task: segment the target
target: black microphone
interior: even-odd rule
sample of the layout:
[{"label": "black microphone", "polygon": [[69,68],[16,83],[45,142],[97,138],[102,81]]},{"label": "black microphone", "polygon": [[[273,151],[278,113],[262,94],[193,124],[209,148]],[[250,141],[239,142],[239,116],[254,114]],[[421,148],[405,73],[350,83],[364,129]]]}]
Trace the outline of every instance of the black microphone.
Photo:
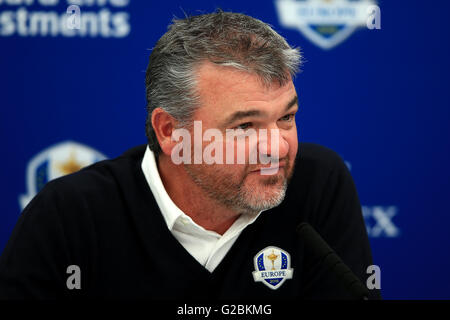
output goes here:
[{"label": "black microphone", "polygon": [[368,300],[369,293],[367,288],[363,285],[361,281],[329,246],[325,241],[314,229],[314,228],[307,223],[301,223],[296,230],[301,239],[304,243],[306,247],[310,249],[313,254],[318,258],[321,264],[322,264],[333,273],[340,282],[351,294],[355,299]]}]

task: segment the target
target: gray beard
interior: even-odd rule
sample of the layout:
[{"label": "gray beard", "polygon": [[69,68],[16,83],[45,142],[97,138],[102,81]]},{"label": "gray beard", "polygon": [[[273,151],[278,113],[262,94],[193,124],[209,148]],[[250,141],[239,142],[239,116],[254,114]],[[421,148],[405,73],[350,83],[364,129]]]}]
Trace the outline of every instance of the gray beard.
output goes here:
[{"label": "gray beard", "polygon": [[[245,175],[238,184],[233,182],[232,176],[224,177],[223,175],[221,179],[212,179],[211,176],[206,175],[201,171],[192,170],[190,166],[184,166],[185,170],[193,180],[196,185],[200,187],[209,198],[231,209],[237,213],[251,216],[255,216],[261,211],[271,209],[281,204],[285,197],[288,183],[285,177],[281,186],[268,198],[261,197],[245,187],[244,183]],[[280,182],[278,177],[275,177],[264,182],[267,185],[273,185]]]}]

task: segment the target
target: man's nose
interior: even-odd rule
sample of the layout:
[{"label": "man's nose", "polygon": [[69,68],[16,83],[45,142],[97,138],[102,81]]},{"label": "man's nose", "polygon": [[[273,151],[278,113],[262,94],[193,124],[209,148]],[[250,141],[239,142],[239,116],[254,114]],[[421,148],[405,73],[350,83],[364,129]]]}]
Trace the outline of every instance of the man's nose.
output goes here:
[{"label": "man's nose", "polygon": [[285,158],[287,156],[289,149],[289,144],[283,136],[281,132],[278,128],[268,128],[266,133],[263,131],[260,133],[258,149],[260,154],[262,155],[276,160]]}]

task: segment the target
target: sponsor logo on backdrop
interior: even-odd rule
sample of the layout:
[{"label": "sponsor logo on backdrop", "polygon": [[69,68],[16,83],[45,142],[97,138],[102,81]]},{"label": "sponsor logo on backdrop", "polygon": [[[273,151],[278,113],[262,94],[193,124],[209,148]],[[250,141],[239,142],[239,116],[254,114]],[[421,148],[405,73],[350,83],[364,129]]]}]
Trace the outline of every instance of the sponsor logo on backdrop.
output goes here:
[{"label": "sponsor logo on backdrop", "polygon": [[106,156],[90,147],[76,142],[67,141],[52,146],[44,150],[32,158],[28,163],[26,175],[26,181],[27,193],[19,197],[19,203],[22,211],[31,200],[44,186],[47,182],[57,178],[77,171],[98,161],[106,159]]},{"label": "sponsor logo on backdrop", "polygon": [[365,220],[366,227],[369,237],[376,238],[382,237],[393,238],[400,236],[400,231],[393,221],[393,217],[397,215],[398,207],[394,206],[363,206],[362,208],[363,216]]},{"label": "sponsor logo on backdrop", "polygon": [[130,21],[130,15],[128,11],[130,0],[124,0],[6,0],[0,0],[0,37],[9,37],[13,36],[26,37],[78,37],[101,38],[123,38],[128,36],[131,30]]},{"label": "sponsor logo on backdrop", "polygon": [[[364,27],[371,29],[380,29],[380,13],[379,8],[374,0],[275,0],[275,4],[279,19],[280,24],[286,28],[297,29],[305,37],[323,49],[331,49],[346,40],[353,32],[359,28]],[[375,25],[373,20],[377,20]]]},{"label": "sponsor logo on backdrop", "polygon": [[[397,215],[398,211],[398,206],[366,206],[362,206],[362,212],[365,222],[367,232],[369,237],[374,238],[378,238],[382,237],[391,238],[399,237],[400,233],[400,230],[394,222],[393,217]],[[351,163],[348,161],[344,161],[350,172],[351,170]]]}]

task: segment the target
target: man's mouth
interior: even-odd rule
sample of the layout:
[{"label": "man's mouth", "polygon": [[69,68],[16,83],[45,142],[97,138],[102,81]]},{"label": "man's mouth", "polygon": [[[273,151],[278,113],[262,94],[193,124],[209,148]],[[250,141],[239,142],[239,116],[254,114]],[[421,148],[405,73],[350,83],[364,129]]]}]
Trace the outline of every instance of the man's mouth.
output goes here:
[{"label": "man's mouth", "polygon": [[249,173],[259,173],[262,175],[272,175],[276,174],[281,170],[283,170],[286,166],[286,161],[282,161],[280,162],[275,164],[273,163],[269,166],[261,167],[253,170]]}]

